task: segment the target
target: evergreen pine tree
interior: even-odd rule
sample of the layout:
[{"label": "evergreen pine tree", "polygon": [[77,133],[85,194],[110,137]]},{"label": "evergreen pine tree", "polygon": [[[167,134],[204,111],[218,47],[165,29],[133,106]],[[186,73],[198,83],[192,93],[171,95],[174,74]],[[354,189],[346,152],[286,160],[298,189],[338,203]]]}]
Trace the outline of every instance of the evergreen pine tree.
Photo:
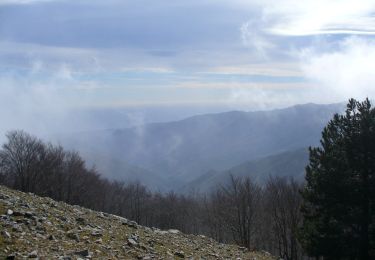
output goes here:
[{"label": "evergreen pine tree", "polygon": [[351,98],[348,104],[345,115],[336,114],[322,132],[321,147],[310,148],[310,161],[306,169],[306,184],[302,193],[304,201],[302,212],[304,216],[304,221],[300,231],[300,240],[307,253],[312,256],[323,256],[327,259],[375,259],[375,234],[374,230],[375,220],[375,185],[374,181],[375,175],[375,110],[371,108],[371,102],[367,99],[361,103]]}]

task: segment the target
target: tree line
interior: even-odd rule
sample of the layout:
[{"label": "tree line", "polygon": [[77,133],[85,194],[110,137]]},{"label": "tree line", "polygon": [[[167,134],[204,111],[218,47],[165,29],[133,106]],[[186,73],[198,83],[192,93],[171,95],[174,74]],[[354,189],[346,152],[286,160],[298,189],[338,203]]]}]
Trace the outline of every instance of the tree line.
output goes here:
[{"label": "tree line", "polygon": [[285,260],[304,259],[311,257],[315,259],[375,259],[375,112],[368,99],[361,103],[352,99],[348,103],[346,113],[342,115],[336,114],[322,132],[321,146],[310,149],[310,161],[306,168],[306,180],[302,183],[291,178],[271,177],[262,186],[248,177],[229,176],[225,185],[219,185],[207,193],[178,194],[172,191],[168,193],[152,192],[140,183],[126,183],[118,181],[110,181],[102,177],[95,169],[87,167],[84,161],[77,152],[67,151],[62,147],[47,143],[23,131],[12,131],[7,134],[7,140],[0,151],[0,183],[19,190],[50,197],[56,200],[122,216],[135,221],[142,225],[164,229],[178,229],[185,233],[204,234],[222,242],[230,242],[251,250],[265,250]]}]

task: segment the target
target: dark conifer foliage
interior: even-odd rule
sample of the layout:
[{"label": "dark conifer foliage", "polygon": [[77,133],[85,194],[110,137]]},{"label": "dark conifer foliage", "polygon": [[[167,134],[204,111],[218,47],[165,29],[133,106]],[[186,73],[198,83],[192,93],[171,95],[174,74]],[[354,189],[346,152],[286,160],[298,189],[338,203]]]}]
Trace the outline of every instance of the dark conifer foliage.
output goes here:
[{"label": "dark conifer foliage", "polygon": [[300,231],[301,241],[307,253],[312,256],[323,256],[327,259],[375,259],[375,253],[375,207],[375,112],[368,99],[361,103],[351,98],[348,104],[345,115],[336,114],[322,132],[321,147],[310,148],[310,162],[306,169],[306,185],[302,193],[304,201],[302,209],[304,217],[303,225]]}]

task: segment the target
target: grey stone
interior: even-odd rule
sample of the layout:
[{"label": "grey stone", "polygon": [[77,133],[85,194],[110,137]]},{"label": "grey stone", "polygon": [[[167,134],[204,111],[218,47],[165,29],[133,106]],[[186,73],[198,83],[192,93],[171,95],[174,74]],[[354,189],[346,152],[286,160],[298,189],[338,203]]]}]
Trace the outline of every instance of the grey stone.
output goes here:
[{"label": "grey stone", "polygon": [[48,240],[49,240],[53,241],[57,239],[55,238],[52,234],[48,236]]},{"label": "grey stone", "polygon": [[32,252],[28,254],[28,258],[37,258],[38,257],[38,253],[37,250],[36,250],[32,251]]},{"label": "grey stone", "polygon": [[134,247],[138,246],[138,244],[134,239],[130,238],[128,238],[128,245]]},{"label": "grey stone", "polygon": [[76,220],[77,223],[81,225],[85,225],[86,224],[86,220],[85,219],[81,217],[77,217]]},{"label": "grey stone", "polygon": [[10,198],[8,195],[0,194],[0,199],[2,200],[6,200]]},{"label": "grey stone", "polygon": [[11,236],[9,232],[5,230],[1,232],[3,233],[2,234],[4,238],[9,239],[11,238]]},{"label": "grey stone", "polygon": [[176,234],[180,233],[180,231],[175,229],[169,229],[168,232],[172,234]]},{"label": "grey stone", "polygon": [[14,210],[13,212],[13,216],[24,216],[24,213],[23,212]]},{"label": "grey stone", "polygon": [[16,259],[16,258],[15,254],[11,254],[7,256],[6,259],[7,260],[12,260]]},{"label": "grey stone", "polygon": [[78,256],[86,257],[90,256],[90,252],[86,249],[85,250],[79,251],[74,252],[75,255],[80,255]]},{"label": "grey stone", "polygon": [[91,235],[95,237],[102,237],[103,235],[102,231],[98,230],[95,230],[91,232]]},{"label": "grey stone", "polygon": [[137,243],[139,239],[139,235],[135,234],[132,234],[130,238],[136,241]]},{"label": "grey stone", "polygon": [[79,237],[78,234],[73,231],[68,231],[66,234],[67,237],[71,239],[76,240],[77,242],[79,241]]},{"label": "grey stone", "polygon": [[185,258],[185,255],[183,251],[178,251],[174,253],[174,255],[180,258]]},{"label": "grey stone", "polygon": [[34,216],[34,214],[32,212],[28,211],[29,212],[25,212],[24,215],[26,218],[33,218]]},{"label": "grey stone", "polygon": [[136,229],[138,228],[138,224],[134,221],[129,221],[125,224],[128,226]]}]

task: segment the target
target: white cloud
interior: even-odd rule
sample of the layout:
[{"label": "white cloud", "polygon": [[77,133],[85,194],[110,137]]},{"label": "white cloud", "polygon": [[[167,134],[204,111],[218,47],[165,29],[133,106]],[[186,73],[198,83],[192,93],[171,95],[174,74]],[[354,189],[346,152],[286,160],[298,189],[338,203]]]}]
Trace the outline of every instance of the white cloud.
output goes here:
[{"label": "white cloud", "polygon": [[249,48],[251,48],[254,53],[261,58],[267,58],[267,54],[268,52],[276,47],[272,42],[267,39],[267,38],[261,30],[261,28],[262,22],[258,22],[257,20],[250,20],[243,24],[242,25],[240,29],[241,33],[241,37],[243,45]]},{"label": "white cloud", "polygon": [[307,78],[312,81],[320,84],[320,95],[343,100],[352,97],[361,99],[368,96],[372,98],[375,96],[375,76],[374,72],[375,64],[375,41],[363,38],[355,37],[350,37],[341,43],[338,49],[332,52],[326,53],[319,53],[319,46],[301,51],[301,66]]},{"label": "white cloud", "polygon": [[[256,26],[252,26],[249,22],[243,24],[250,43],[253,38],[255,43],[260,39],[260,51],[266,52],[272,49],[272,53],[288,55],[291,61],[298,57],[300,61],[300,68],[302,73],[312,85],[310,91],[291,93],[301,100],[329,102],[342,101],[351,97],[361,99],[367,96],[374,98],[375,94],[375,75],[373,71],[375,64],[375,41],[367,36],[375,34],[375,1],[371,0],[356,1],[352,0],[310,0],[302,1],[294,0],[276,1],[272,0],[260,1],[235,1],[251,8],[259,7],[262,19],[254,18]],[[242,90],[233,95],[238,98],[243,95],[245,99],[252,100],[253,96],[276,100],[277,94],[259,90],[256,96],[254,91]],[[304,38],[303,43],[294,40],[296,36],[315,36]],[[340,34],[340,37],[335,36],[328,38],[321,35],[331,35]],[[279,100],[283,99],[285,95],[279,92]],[[262,46],[271,46],[272,48],[262,48]]]},{"label": "white cloud", "polygon": [[27,73],[21,75],[16,73],[4,73],[0,74],[0,117],[4,123],[0,125],[0,142],[5,132],[14,129],[24,129],[32,133],[40,135],[53,132],[58,132],[67,129],[67,131],[84,128],[84,123],[68,121],[71,111],[80,106],[86,106],[90,101],[89,96],[84,95],[91,89],[95,87],[93,82],[88,82],[80,81],[74,77],[75,74],[68,65],[62,64],[58,69],[54,70],[50,68],[46,69],[46,65],[39,61],[31,62],[31,66]]},{"label": "white cloud", "polygon": [[324,0],[311,0],[303,1],[297,0],[275,1],[271,0],[258,3],[262,6],[263,14],[271,20],[272,24],[267,24],[265,29],[268,33],[272,34],[290,36],[297,36],[323,34],[375,34],[375,19],[374,15],[375,9],[375,1],[371,0],[332,0],[328,1]]},{"label": "white cloud", "polygon": [[289,106],[292,104],[311,102],[311,100],[307,90],[303,96],[296,96],[293,92],[280,90],[268,90],[263,88],[259,85],[254,87],[253,89],[239,88],[233,89],[227,101],[228,105],[232,104],[236,104],[236,106],[245,110],[266,110],[283,107]]}]

